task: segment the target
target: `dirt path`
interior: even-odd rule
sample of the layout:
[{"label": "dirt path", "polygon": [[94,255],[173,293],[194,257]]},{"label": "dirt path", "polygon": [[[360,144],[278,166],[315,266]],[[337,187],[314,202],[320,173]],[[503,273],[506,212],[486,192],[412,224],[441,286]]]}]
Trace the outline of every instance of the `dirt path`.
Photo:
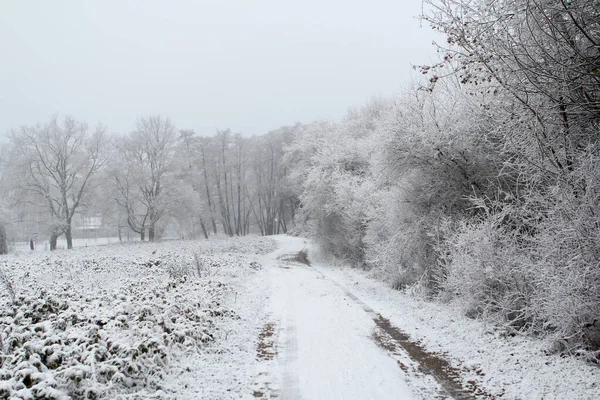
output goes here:
[{"label": "dirt path", "polygon": [[259,353],[268,347],[274,356],[262,361],[261,383],[254,393],[255,398],[315,399],[473,399],[474,388],[463,388],[457,381],[457,373],[439,356],[428,353],[401,331],[359,299],[350,291],[311,266],[307,261],[303,251],[305,244],[300,238],[280,238],[280,249],[264,261],[269,268],[272,289],[270,316],[265,325],[271,332],[265,345],[264,336],[259,345]]}]

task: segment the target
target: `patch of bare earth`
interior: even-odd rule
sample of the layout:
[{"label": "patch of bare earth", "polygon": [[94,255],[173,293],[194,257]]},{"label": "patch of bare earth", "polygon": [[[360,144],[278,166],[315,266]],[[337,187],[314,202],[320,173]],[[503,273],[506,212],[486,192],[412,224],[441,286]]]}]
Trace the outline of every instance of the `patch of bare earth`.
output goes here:
[{"label": "patch of bare earth", "polygon": [[301,251],[295,254],[286,254],[279,257],[278,259],[285,262],[295,262],[309,266],[311,266],[311,265],[308,259],[308,254],[306,250],[301,250]]},{"label": "patch of bare earth", "polygon": [[[464,384],[462,383],[460,371],[452,366],[441,354],[427,351],[418,343],[412,341],[408,335],[391,324],[389,320],[379,315],[374,320],[377,327],[373,335],[375,342],[397,360],[399,367],[407,373],[423,373],[434,377],[447,395],[457,400],[487,399],[492,400],[501,396],[490,394],[478,386],[475,381],[468,381]],[[406,353],[416,364],[416,372],[400,358]],[[483,371],[475,371],[482,376]]]},{"label": "patch of bare earth", "polygon": [[270,323],[265,324],[262,330],[259,335],[259,342],[257,346],[257,360],[270,360],[274,359],[277,353],[275,346],[274,339],[275,327],[274,323],[268,322]]},{"label": "patch of bare earth", "polygon": [[[277,355],[276,336],[275,338],[276,329],[275,324],[271,322],[267,322],[263,327],[258,337],[256,360],[260,362],[268,362],[274,359]],[[253,397],[261,399],[271,399],[279,397],[276,392],[271,386],[267,372],[263,371],[259,373],[259,377],[260,382],[257,382],[258,387],[253,390]]]}]

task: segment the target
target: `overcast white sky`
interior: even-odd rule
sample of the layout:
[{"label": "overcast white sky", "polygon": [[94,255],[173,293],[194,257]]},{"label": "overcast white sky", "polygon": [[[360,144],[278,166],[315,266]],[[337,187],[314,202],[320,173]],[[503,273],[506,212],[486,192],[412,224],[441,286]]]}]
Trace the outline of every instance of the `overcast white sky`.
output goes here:
[{"label": "overcast white sky", "polygon": [[391,95],[400,91],[401,85],[412,78],[411,64],[420,64],[435,60],[434,33],[415,18],[421,12],[421,1],[347,0],[305,0],[292,2],[283,0],[95,1],[72,0],[36,1],[0,0],[0,135],[12,128],[47,120],[52,114],[69,115],[94,125],[101,121],[113,132],[127,132],[133,129],[136,117],[159,113],[172,118],[178,128],[192,128],[209,135],[217,128],[227,128],[249,135],[264,133],[280,126],[323,118],[340,119],[348,107],[360,105],[373,96]]}]

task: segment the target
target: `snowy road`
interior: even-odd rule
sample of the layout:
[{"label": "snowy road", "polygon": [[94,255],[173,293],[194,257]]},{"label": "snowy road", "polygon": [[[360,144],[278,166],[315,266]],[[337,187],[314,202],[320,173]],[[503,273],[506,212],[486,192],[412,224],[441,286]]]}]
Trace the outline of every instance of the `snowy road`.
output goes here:
[{"label": "snowy road", "polygon": [[304,248],[305,244],[301,238],[279,237],[280,249],[264,260],[269,269],[272,290],[270,311],[266,325],[272,332],[262,337],[263,347],[271,347],[274,355],[265,359],[261,366],[259,381],[254,393],[257,398],[309,399],[425,399],[464,398],[460,396],[447,396],[452,392],[443,387],[394,342],[395,338],[381,329],[386,327],[376,322],[378,315],[348,291],[313,267],[288,260]]}]

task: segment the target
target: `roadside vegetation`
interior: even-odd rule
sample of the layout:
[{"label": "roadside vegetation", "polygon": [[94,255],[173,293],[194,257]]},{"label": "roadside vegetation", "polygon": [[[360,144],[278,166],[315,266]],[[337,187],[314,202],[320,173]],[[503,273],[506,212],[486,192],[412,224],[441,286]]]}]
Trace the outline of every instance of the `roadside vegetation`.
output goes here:
[{"label": "roadside vegetation", "polygon": [[425,78],[393,99],[377,99],[351,112],[340,123],[318,122],[306,126],[286,152],[292,183],[302,204],[296,221],[316,238],[326,252],[368,270],[398,289],[408,288],[429,298],[451,302],[469,316],[494,321],[511,333],[529,333],[549,338],[549,351],[576,354],[595,363],[600,361],[600,79],[600,8],[597,1],[490,1],[431,0],[423,20],[447,36],[447,42],[439,47],[443,62],[437,65],[418,67]]}]

